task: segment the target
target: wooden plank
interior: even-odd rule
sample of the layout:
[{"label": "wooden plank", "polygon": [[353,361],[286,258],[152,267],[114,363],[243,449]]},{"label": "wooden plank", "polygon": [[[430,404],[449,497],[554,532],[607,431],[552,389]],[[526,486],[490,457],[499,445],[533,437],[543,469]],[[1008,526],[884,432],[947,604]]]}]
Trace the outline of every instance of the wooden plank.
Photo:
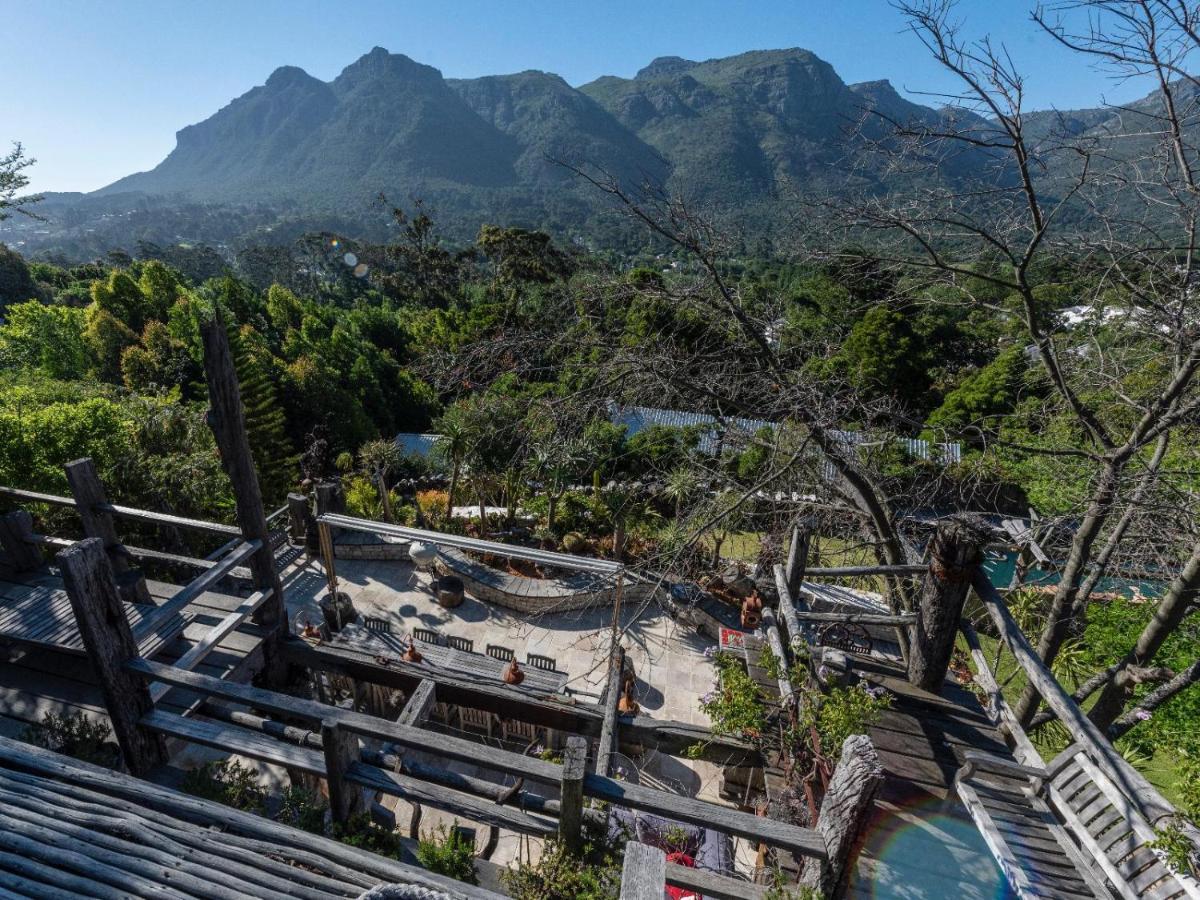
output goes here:
[{"label": "wooden plank", "polygon": [[605,688],[603,693],[604,717],[597,745],[595,772],[605,776],[609,775],[612,755],[616,750],[618,706],[621,695],[621,686],[624,670],[625,651],[618,643],[610,649],[609,664]]},{"label": "wooden plank", "polygon": [[751,882],[730,877],[706,870],[667,862],[665,870],[665,880],[668,885],[679,887],[711,900],[767,900],[769,888]]},{"label": "wooden plank", "polygon": [[408,698],[400,715],[396,720],[398,724],[416,727],[421,726],[428,717],[436,702],[436,684],[432,681],[424,678]]},{"label": "wooden plank", "polygon": [[363,808],[362,791],[346,782],[346,774],[349,767],[360,763],[360,753],[359,740],[357,736],[340,728],[335,722],[328,721],[321,723],[321,733],[330,808],[334,821],[343,825]]},{"label": "wooden plank", "polygon": [[[267,598],[267,592],[258,591],[245,600],[239,608],[231,613],[209,631],[206,636],[172,664],[177,668],[191,670],[210,655],[225,637],[238,628]],[[150,687],[151,697],[157,703],[170,689],[168,685],[155,684]],[[146,658],[153,656],[142,646],[140,655]]]},{"label": "wooden plank", "polygon": [[223,751],[324,777],[327,772],[322,752],[289,744],[241,727],[187,718],[160,710],[155,710],[142,717],[142,724],[162,734]]},{"label": "wooden plank", "polygon": [[139,640],[173,615],[178,613],[229,574],[232,569],[258,551],[262,545],[257,541],[245,542],[221,560],[216,566],[203,572],[185,586],[179,589],[171,599],[156,608],[153,613],[146,616],[138,627],[136,635]]},{"label": "wooden plank", "polygon": [[756,840],[814,858],[825,859],[827,855],[823,840],[811,829],[801,828],[688,797],[671,794],[624,782],[589,774],[584,777],[584,794],[594,798],[669,817],[695,825],[712,828],[725,833]]},{"label": "wooden plank", "polygon": [[438,809],[483,825],[492,825],[522,833],[546,838],[556,833],[556,826],[553,820],[532,815],[521,810],[432,783],[361,763],[349,765],[345,778],[352,783],[412,802]]},{"label": "wooden plank", "polygon": [[663,900],[666,875],[666,857],[662,850],[636,841],[630,841],[625,844],[620,896],[621,900]]}]

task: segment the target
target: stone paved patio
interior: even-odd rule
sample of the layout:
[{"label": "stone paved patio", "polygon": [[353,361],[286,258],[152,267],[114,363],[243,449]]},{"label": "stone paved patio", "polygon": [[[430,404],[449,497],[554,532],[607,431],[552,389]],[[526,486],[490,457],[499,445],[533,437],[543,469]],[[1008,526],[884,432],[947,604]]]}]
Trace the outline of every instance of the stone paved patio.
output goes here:
[{"label": "stone paved patio", "polygon": [[[336,568],[340,589],[348,594],[360,616],[376,616],[390,621],[394,632],[404,636],[417,626],[473,640],[476,652],[483,652],[489,642],[511,648],[522,661],[529,652],[555,657],[559,669],[569,674],[568,688],[584,701],[598,698],[605,671],[612,607],[529,616],[479,601],[468,595],[460,607],[448,611],[437,604],[430,588],[431,576],[407,562],[338,560]],[[621,617],[624,645],[635,670],[643,713],[652,717],[708,725],[708,718],[699,708],[699,696],[711,688],[715,672],[704,651],[715,643],[692,630],[679,625],[652,601],[644,606],[626,606]],[[639,761],[618,756],[618,764],[635,770],[641,783],[718,802],[719,768],[709,763],[676,759],[652,752]],[[322,621],[316,599],[327,589],[321,561],[300,559],[282,573],[290,621]],[[503,865],[531,853],[536,858],[538,841],[510,835],[502,839],[492,860]],[[420,824],[423,834],[451,821],[427,808]],[[398,823],[407,827],[408,804],[394,801]],[[480,777],[490,776],[470,766],[455,763],[449,768]],[[487,829],[480,829],[481,842]]]}]

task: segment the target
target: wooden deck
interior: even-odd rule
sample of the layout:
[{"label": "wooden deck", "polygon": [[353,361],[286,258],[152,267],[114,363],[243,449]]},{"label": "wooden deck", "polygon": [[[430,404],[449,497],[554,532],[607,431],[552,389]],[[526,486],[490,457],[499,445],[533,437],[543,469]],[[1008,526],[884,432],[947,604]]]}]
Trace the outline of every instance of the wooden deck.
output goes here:
[{"label": "wooden deck", "polygon": [[1008,886],[989,849],[954,791],[954,777],[967,751],[977,750],[1011,760],[1012,754],[975,696],[948,677],[939,695],[910,686],[900,663],[872,658],[852,657],[854,669],[865,681],[887,688],[893,695],[893,706],[869,732],[887,776],[858,852],[847,895],[851,898],[992,898],[1008,896]]},{"label": "wooden deck", "polygon": [[[68,714],[81,712],[95,719],[106,717],[104,705],[86,657],[68,642],[60,644],[0,634],[0,734],[17,735],[29,724],[40,722],[47,713]],[[209,630],[243,602],[241,598],[207,591],[181,610],[178,625],[142,642],[143,655],[161,662],[172,663],[203,639]],[[261,664],[261,637],[252,625],[245,625],[226,636],[196,670],[216,678],[245,678]],[[39,597],[38,603],[61,602],[53,599],[63,592],[61,579],[52,570],[40,570],[3,583],[5,590],[17,594],[28,590],[24,621],[35,622],[36,608],[28,597]],[[175,688],[161,702],[179,713],[193,705],[198,698]],[[147,581],[152,599],[161,604],[181,590],[177,585]],[[66,612],[74,635],[74,623],[68,602]]]}]

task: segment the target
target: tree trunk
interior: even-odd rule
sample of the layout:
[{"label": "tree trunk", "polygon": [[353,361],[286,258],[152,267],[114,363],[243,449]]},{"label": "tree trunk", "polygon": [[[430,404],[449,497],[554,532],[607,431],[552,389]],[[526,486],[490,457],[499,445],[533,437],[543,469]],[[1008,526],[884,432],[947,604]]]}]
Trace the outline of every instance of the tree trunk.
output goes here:
[{"label": "tree trunk", "polygon": [[552,532],[556,516],[556,510],[561,494],[553,492],[548,494],[548,503],[547,530]]},{"label": "tree trunk", "polygon": [[460,475],[460,464],[456,459],[452,466],[452,470],[450,479],[446,509],[446,518],[448,524],[453,516],[453,509],[454,497]]},{"label": "tree trunk", "polygon": [[1170,586],[1166,595],[1159,603],[1151,620],[1147,623],[1134,646],[1121,661],[1117,672],[1108,680],[1099,697],[1089,713],[1089,717],[1102,730],[1106,730],[1119,716],[1127,701],[1127,689],[1122,685],[1119,677],[1122,671],[1132,666],[1147,666],[1165,642],[1180,624],[1200,592],[1200,543],[1196,543],[1183,569]]},{"label": "tree trunk", "polygon": [[[1106,520],[1116,496],[1120,472],[1123,468],[1125,460],[1121,458],[1107,460],[1084,517],[1076,533],[1037,648],[1038,655],[1049,667],[1069,634],[1078,589],[1086,567],[1091,557],[1091,550]],[[1014,714],[1023,727],[1028,727],[1041,699],[1036,689],[1029,683],[1014,707]]]},{"label": "tree trunk", "polygon": [[940,692],[949,664],[958,630],[959,622],[972,577],[982,560],[982,550],[986,542],[986,533],[962,519],[945,519],[939,525],[932,541],[929,568],[918,604],[916,621],[909,629],[908,680],[914,685],[934,693]]},{"label": "tree trunk", "polygon": [[1107,730],[1109,736],[1114,742],[1140,722],[1146,720],[1142,714],[1150,714],[1165,702],[1183,690],[1200,681],[1200,658],[1185,669],[1147,695],[1134,709],[1120,716]]}]

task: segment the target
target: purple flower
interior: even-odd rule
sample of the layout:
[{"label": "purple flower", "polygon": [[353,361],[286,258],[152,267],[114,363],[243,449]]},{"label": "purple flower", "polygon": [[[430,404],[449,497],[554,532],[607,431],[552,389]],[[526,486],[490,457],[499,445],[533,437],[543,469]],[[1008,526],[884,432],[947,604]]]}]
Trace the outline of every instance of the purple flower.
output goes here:
[{"label": "purple flower", "polygon": [[704,649],[704,656],[709,659],[711,659],[715,657],[718,651],[716,647],[711,646]]},{"label": "purple flower", "polygon": [[871,685],[864,688],[865,692],[873,699],[878,699],[882,697],[886,694],[886,690],[882,687],[877,685]]},{"label": "purple flower", "polygon": [[1147,721],[1151,719],[1152,715],[1149,711],[1142,709],[1137,709],[1134,714],[1135,718],[1141,721]]},{"label": "purple flower", "polygon": [[716,690],[707,692],[700,697],[700,702],[703,704],[709,704],[713,702],[716,696]]}]

